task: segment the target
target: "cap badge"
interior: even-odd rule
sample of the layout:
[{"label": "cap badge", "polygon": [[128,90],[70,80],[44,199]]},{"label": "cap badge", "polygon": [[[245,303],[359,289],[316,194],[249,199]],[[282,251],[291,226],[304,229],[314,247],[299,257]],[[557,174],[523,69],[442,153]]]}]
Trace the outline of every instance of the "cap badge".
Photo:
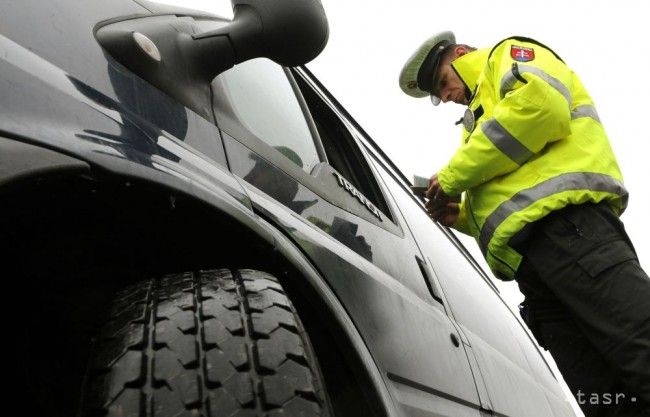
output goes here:
[{"label": "cap badge", "polygon": [[511,47],[511,57],[515,60],[519,62],[528,62],[534,60],[535,56],[534,50],[535,49],[521,46],[513,45]]}]

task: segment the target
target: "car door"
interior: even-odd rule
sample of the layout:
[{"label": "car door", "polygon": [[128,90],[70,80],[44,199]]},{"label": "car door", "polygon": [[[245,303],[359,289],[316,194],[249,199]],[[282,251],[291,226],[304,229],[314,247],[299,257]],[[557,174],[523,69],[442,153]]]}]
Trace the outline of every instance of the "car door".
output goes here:
[{"label": "car door", "polygon": [[494,411],[507,415],[528,416],[570,416],[574,415],[567,400],[535,344],[500,296],[497,289],[487,276],[462,248],[460,243],[450,231],[440,228],[430,232],[426,238],[436,242],[436,250],[430,251],[431,260],[449,304],[453,316],[467,338],[474,354]]},{"label": "car door", "polygon": [[499,295],[498,290],[458,241],[450,230],[431,222],[420,205],[416,208],[411,206],[411,213],[406,217],[425,256],[430,263],[440,284],[451,315],[460,328],[463,340],[476,373],[483,407],[503,415],[530,416],[569,416],[573,415],[567,402],[551,372],[532,340]]},{"label": "car door", "polygon": [[312,260],[347,309],[402,409],[409,415],[476,416],[479,408],[476,388],[465,351],[453,343],[460,336],[446,313],[436,289],[427,278],[427,266],[401,214],[375,177],[375,171],[366,161],[367,154],[358,144],[332,102],[327,100],[314,81],[304,71],[291,72],[263,58],[234,67],[213,81],[215,116],[223,135],[229,167],[249,189],[254,209],[277,223]]}]

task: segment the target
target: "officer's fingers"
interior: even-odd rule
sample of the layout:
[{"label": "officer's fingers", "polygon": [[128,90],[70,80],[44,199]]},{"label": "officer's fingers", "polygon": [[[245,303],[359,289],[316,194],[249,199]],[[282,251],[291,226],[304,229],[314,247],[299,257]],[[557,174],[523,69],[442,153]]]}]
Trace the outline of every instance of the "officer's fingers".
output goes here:
[{"label": "officer's fingers", "polygon": [[437,185],[436,193],[435,191],[434,199],[443,201],[447,202],[450,201],[450,197],[446,194],[443,188],[441,187],[439,183]]},{"label": "officer's fingers", "polygon": [[440,210],[444,210],[447,205],[448,204],[444,201],[440,200],[429,200],[430,204],[427,208],[428,211]]},{"label": "officer's fingers", "polygon": [[440,207],[432,206],[430,206],[426,208],[427,212],[430,215],[428,216],[433,216],[440,211]]},{"label": "officer's fingers", "polygon": [[443,225],[449,227],[453,225],[456,222],[458,218],[458,213],[450,213],[440,219],[439,222]]},{"label": "officer's fingers", "polygon": [[460,212],[460,208],[458,203],[449,203],[446,207],[444,214],[440,216],[439,222],[445,226],[449,227],[456,223]]},{"label": "officer's fingers", "polygon": [[426,197],[431,200],[434,199],[437,193],[438,189],[439,186],[436,184],[430,184],[430,185],[425,194]]},{"label": "officer's fingers", "polygon": [[449,203],[445,205],[436,205],[432,206],[427,210],[431,218],[438,221],[442,221],[446,218],[454,218],[451,221],[452,225],[459,214],[459,203]]},{"label": "officer's fingers", "polygon": [[448,204],[445,201],[433,199],[431,199],[426,201],[425,206],[425,207],[428,211],[444,207]]},{"label": "officer's fingers", "polygon": [[433,199],[437,193],[440,186],[438,179],[437,174],[435,174],[430,178],[429,185],[429,186],[426,193],[426,197],[430,199]]},{"label": "officer's fingers", "polygon": [[446,226],[450,226],[455,222],[458,217],[458,212],[460,212],[453,207],[441,207],[436,209],[432,210],[428,213],[430,218]]},{"label": "officer's fingers", "polygon": [[436,220],[439,220],[448,215],[449,213],[448,209],[445,207],[438,207],[430,211],[430,216]]}]

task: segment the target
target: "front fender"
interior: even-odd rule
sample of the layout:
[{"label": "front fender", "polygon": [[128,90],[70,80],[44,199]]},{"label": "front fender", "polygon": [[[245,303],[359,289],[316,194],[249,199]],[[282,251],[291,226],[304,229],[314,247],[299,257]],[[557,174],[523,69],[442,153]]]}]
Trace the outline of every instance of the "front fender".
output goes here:
[{"label": "front fender", "polygon": [[[254,253],[258,257],[273,258],[280,267],[279,271],[270,271],[279,275],[286,287],[293,289],[296,296],[305,297],[308,291],[316,302],[320,318],[326,321],[338,339],[348,347],[346,351],[358,366],[376,402],[375,406],[386,416],[399,416],[385,382],[366,345],[343,305],[312,262],[280,227],[281,220],[270,217],[261,217],[249,207],[250,201],[236,178],[224,172],[222,178],[211,184],[192,180],[171,165],[164,170],[144,166],[108,155],[98,155],[91,161],[87,161],[28,143],[0,137],[0,192],[10,188],[21,188],[22,184],[41,179],[84,176],[95,180],[116,182],[144,182],[155,185],[171,195],[180,194],[208,205],[217,217],[227,217],[229,222],[249,231],[261,245],[267,253]],[[294,271],[282,277],[280,271]]]}]

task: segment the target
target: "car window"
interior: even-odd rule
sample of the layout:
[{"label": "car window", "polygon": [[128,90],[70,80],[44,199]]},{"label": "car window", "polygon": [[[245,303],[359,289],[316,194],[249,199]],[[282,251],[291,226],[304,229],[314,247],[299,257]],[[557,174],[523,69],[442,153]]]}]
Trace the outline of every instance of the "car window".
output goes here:
[{"label": "car window", "polygon": [[316,90],[317,86],[310,84],[302,72],[297,72],[296,81],[308,107],[310,115],[317,130],[328,163],[357,190],[365,197],[388,218],[394,220],[373,172],[363,152],[355,140],[350,130],[343,121],[345,117],[336,113],[334,109]]},{"label": "car window", "polygon": [[221,83],[221,92],[229,102],[234,118],[248,131],[277,150],[291,161],[309,173],[320,161],[315,142],[295,93],[282,67],[265,58],[258,58],[240,64],[218,76],[216,82]]}]

